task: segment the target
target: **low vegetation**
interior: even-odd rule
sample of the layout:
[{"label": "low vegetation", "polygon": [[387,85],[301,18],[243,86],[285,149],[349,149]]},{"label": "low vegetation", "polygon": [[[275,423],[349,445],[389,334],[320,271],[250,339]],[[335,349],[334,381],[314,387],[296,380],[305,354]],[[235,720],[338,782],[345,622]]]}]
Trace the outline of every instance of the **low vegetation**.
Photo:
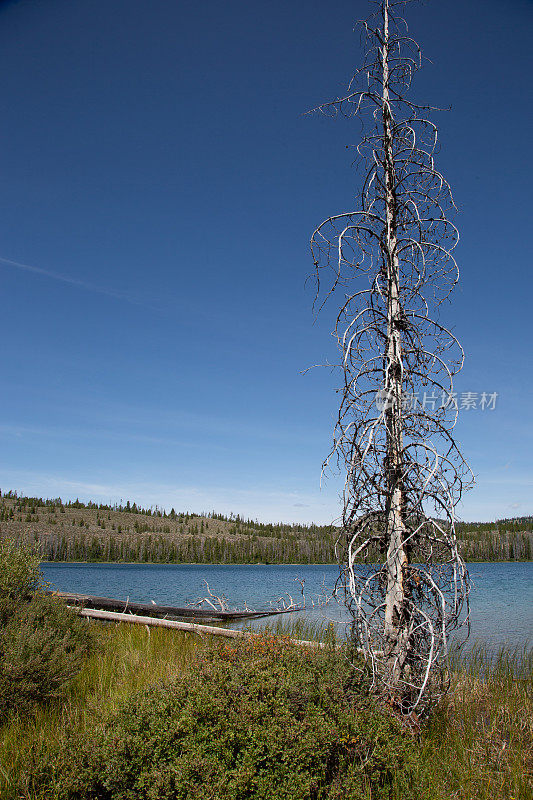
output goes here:
[{"label": "low vegetation", "polygon": [[90,627],[62,603],[42,592],[40,585],[38,556],[27,547],[17,547],[12,540],[0,540],[0,722],[6,719],[12,711],[22,712],[48,700],[62,696],[70,680],[78,674],[92,646],[93,636]]},{"label": "low vegetation", "polygon": [[[342,653],[331,648],[321,651],[298,648],[268,633],[247,644],[220,644],[165,630],[121,626],[97,628],[101,649],[88,657],[79,675],[69,685],[67,696],[37,707],[32,713],[14,715],[0,730],[0,800],[71,798],[134,799],[197,798],[253,800],[257,798],[320,798],[430,800],[529,800],[533,787],[533,659],[531,653],[491,655],[481,650],[455,664],[452,692],[420,730],[405,729],[387,710],[373,703],[362,681],[353,678]],[[295,633],[311,638],[315,632],[301,629]]]},{"label": "low vegetation", "polygon": [[432,717],[420,738],[419,766],[416,781],[425,790],[419,796],[425,798],[457,798],[464,800],[522,800],[533,797],[533,650],[529,645],[519,649],[511,650],[504,648],[492,652],[483,647],[477,647],[455,660],[451,691],[446,700]]},{"label": "low vegetation", "polygon": [[[8,537],[37,546],[43,561],[66,561],[164,563],[268,563],[273,564],[296,563],[336,563],[335,548],[338,531],[334,526],[271,524],[262,523],[235,515],[226,516],[212,512],[194,514],[143,508],[131,502],[114,506],[20,496],[13,492],[5,492],[0,498],[0,537]],[[491,523],[460,523],[458,530],[461,551],[467,561],[488,561],[531,560],[533,552],[533,524],[530,516]]]},{"label": "low vegetation", "polygon": [[189,798],[302,800],[306,798],[389,797],[396,770],[409,769],[415,752],[400,723],[386,713],[376,710],[358,684],[351,681],[349,670],[337,660],[333,652],[296,648],[278,637],[262,636],[242,646],[226,645],[199,648],[188,668],[162,685],[154,686],[129,698],[118,710],[108,715],[88,734],[93,744],[89,749],[87,732],[73,752],[63,749],[61,759],[55,753],[50,766],[41,760],[33,769],[33,788],[49,798],[52,791],[64,798]]},{"label": "low vegetation", "polygon": [[[373,698],[366,679],[348,648],[336,646],[333,630],[277,621],[275,628],[245,640],[218,643],[180,632],[124,626],[90,625],[41,591],[36,553],[5,539],[0,544],[0,800],[158,800],[206,798],[213,800],[324,800],[343,797],[349,800],[494,800],[529,800],[533,789],[533,651],[492,653],[478,648],[452,662],[450,693],[426,721],[407,728],[390,709]],[[289,639],[323,639],[323,649],[294,645]]]},{"label": "low vegetation", "polygon": [[[4,538],[0,546],[0,800],[283,800],[450,800],[529,800],[533,792],[533,650],[492,652],[479,648],[452,659],[450,693],[426,720],[404,724],[391,708],[372,697],[366,676],[348,646],[337,646],[333,628],[308,627],[304,621],[285,623],[244,640],[218,641],[171,630],[89,624],[41,590],[37,554]],[[323,649],[293,644],[293,639],[322,639]]]}]

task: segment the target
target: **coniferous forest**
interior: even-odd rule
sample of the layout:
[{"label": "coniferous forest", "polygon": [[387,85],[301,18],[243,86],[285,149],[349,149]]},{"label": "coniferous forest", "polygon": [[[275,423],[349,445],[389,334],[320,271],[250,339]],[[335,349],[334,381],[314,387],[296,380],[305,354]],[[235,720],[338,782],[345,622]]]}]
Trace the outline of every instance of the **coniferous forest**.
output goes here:
[{"label": "coniferous forest", "polygon": [[[263,523],[232,514],[226,516],[215,512],[189,513],[153,508],[143,508],[134,502],[111,505],[28,497],[9,491],[0,495],[0,536],[31,543],[38,547],[44,561],[78,561],[101,562],[236,564],[336,563],[335,546],[339,531],[335,526],[270,523]],[[468,561],[525,561],[533,559],[533,517],[519,517],[491,522],[458,523],[458,537],[463,557]]]}]

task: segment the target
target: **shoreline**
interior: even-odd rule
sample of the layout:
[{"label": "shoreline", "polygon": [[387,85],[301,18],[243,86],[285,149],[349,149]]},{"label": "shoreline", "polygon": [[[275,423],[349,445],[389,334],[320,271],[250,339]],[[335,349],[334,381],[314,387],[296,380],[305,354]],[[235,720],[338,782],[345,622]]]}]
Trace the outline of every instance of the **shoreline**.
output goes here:
[{"label": "shoreline", "polygon": [[[286,566],[338,566],[338,562],[291,562],[285,563],[245,562],[234,563],[218,562],[159,562],[143,561],[129,562],[115,561],[111,562],[107,561],[46,561],[44,560],[39,563],[49,565],[95,565],[118,566],[212,566],[224,566],[228,567],[249,566],[281,567]],[[499,560],[489,561],[485,560],[465,561],[465,565],[474,564],[522,564],[533,563],[533,559],[519,559],[515,560]],[[356,562],[362,564],[365,562]]]},{"label": "shoreline", "polygon": [[133,566],[225,566],[229,567],[242,566],[264,566],[268,567],[293,566],[338,566],[337,562],[308,562],[304,563],[300,562],[279,563],[251,562],[228,563],[222,562],[149,562],[140,562],[142,561],[130,562],[86,561],[42,561],[40,563],[49,565],[60,564],[84,565]]}]

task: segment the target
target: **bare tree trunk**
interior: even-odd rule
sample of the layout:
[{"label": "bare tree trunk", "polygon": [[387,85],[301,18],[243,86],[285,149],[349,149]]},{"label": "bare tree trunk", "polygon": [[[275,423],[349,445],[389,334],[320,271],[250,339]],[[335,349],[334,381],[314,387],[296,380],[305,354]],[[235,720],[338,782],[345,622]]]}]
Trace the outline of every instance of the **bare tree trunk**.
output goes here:
[{"label": "bare tree trunk", "polygon": [[386,271],[387,303],[387,335],[384,374],[384,386],[386,402],[386,445],[385,472],[387,477],[386,525],[388,547],[387,552],[387,584],[385,600],[385,640],[389,645],[385,654],[387,659],[391,686],[397,687],[401,679],[407,654],[408,639],[406,629],[408,622],[404,610],[406,553],[404,546],[405,533],[403,487],[402,380],[403,376],[399,263],[397,251],[397,226],[392,127],[393,121],[389,99],[389,34],[388,1],[383,6],[382,78],[383,82],[382,101],[386,222],[384,259]]}]

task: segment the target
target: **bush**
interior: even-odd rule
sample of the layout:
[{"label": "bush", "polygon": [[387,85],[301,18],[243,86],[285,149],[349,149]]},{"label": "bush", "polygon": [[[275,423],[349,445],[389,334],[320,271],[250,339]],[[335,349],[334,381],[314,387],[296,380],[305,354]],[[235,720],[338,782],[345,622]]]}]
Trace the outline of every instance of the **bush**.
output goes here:
[{"label": "bush", "polygon": [[38,592],[24,605],[17,610],[6,625],[0,637],[0,721],[13,709],[23,713],[42,701],[59,697],[64,691],[68,682],[78,673],[86,656],[91,648],[92,638],[88,623],[79,619],[77,615],[56,599]]},{"label": "bush", "polygon": [[[53,767],[41,764],[33,771],[33,790],[47,797],[52,789],[62,798],[107,798],[114,800],[235,800],[331,800],[341,798],[390,798],[400,770],[408,777],[415,758],[414,740],[396,721],[373,706],[362,685],[350,683],[348,664],[334,651],[315,651],[291,646],[270,637],[259,637],[247,646],[220,645],[199,658],[184,675],[170,684],[154,687],[133,697],[117,712],[109,715],[64,757],[54,759]],[[402,798],[411,796],[407,785]],[[53,774],[52,785],[44,786]]]},{"label": "bush", "polygon": [[40,587],[39,557],[27,545],[18,546],[11,540],[0,540],[0,723],[14,710],[25,712],[37,703],[58,697],[64,690],[68,681],[76,675],[91,647],[93,638],[88,623],[80,618],[56,598],[44,594]]},{"label": "bush", "polygon": [[10,539],[0,538],[0,626],[3,626],[21,605],[29,601],[39,586],[41,577],[39,566],[40,562],[39,556],[29,545],[17,543]]}]

